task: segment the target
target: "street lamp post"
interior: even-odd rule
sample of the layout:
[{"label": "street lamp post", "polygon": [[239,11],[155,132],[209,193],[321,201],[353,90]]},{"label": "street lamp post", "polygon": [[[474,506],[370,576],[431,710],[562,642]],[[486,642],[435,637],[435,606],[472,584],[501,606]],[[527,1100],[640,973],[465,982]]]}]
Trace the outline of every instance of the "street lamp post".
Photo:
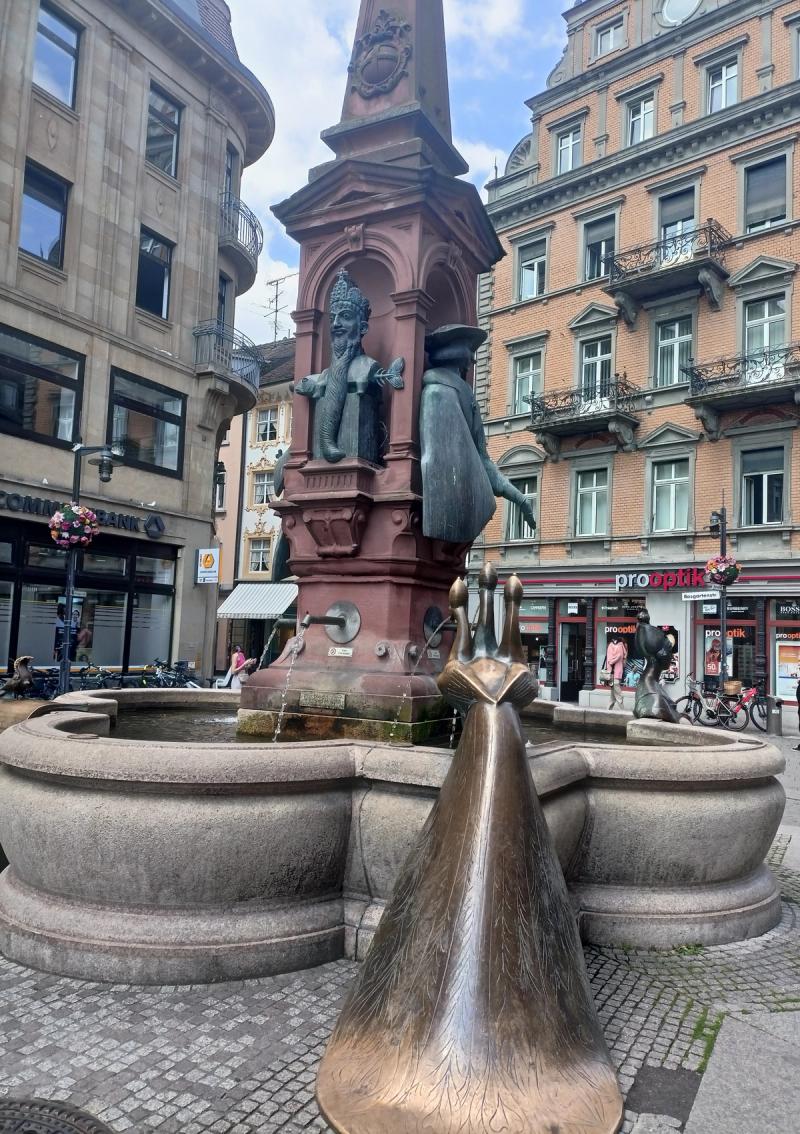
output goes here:
[{"label": "street lamp post", "polygon": [[[720,624],[721,648],[720,671],[720,692],[724,692],[725,682],[728,676],[727,667],[727,590],[724,584],[720,588]],[[720,557],[727,556],[727,508],[723,506],[718,510],[712,513],[710,521],[710,532],[719,534],[720,542]]]},{"label": "street lamp post", "polygon": [[[71,658],[73,634],[72,623],[78,546],[74,545],[68,549],[63,623],[64,627],[61,649],[59,676],[59,695],[67,693],[71,690]],[[80,504],[82,461],[84,457],[92,457],[89,463],[98,465],[99,478],[102,483],[107,483],[111,480],[115,461],[121,461],[121,454],[108,446],[86,446],[79,442],[73,446],[74,463],[73,468],[72,503]]]}]

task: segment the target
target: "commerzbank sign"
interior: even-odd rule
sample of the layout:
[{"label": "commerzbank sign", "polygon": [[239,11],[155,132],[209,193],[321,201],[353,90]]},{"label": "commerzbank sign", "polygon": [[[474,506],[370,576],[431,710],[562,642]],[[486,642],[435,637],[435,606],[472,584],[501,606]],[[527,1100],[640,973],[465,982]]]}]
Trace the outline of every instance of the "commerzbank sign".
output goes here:
[{"label": "commerzbank sign", "polygon": [[616,591],[624,591],[630,589],[640,590],[649,589],[658,589],[666,591],[681,588],[702,588],[705,583],[705,569],[696,567],[682,567],[680,568],[668,568],[658,571],[617,573],[616,578]]},{"label": "commerzbank sign", "polygon": [[[158,539],[165,534],[166,528],[165,522],[160,515],[153,513],[144,518],[135,515],[95,508],[99,526],[134,533],[145,534],[152,539]],[[54,501],[38,497],[0,490],[0,508],[7,511],[43,517],[48,519],[63,506],[63,501]]]}]

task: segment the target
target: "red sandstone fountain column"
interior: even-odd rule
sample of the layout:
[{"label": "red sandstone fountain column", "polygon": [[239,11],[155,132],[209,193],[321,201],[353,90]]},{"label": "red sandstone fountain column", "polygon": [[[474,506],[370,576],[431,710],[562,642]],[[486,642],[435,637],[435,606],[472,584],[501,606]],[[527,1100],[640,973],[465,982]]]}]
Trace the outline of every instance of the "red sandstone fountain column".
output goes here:
[{"label": "red sandstone fountain column", "polygon": [[[443,666],[450,640],[426,650],[425,615],[433,607],[446,614],[448,591],[455,575],[463,571],[466,547],[427,539],[421,532],[421,481],[418,425],[426,332],[447,323],[475,324],[477,278],[503,254],[475,187],[457,177],[468,169],[452,145],[442,0],[395,0],[388,17],[376,0],[362,0],[341,122],[323,135],[336,159],[312,172],[308,185],[273,210],[301,246],[296,381],[323,370],[330,363],[329,296],[338,273],[344,267],[370,301],[373,310],[364,350],[384,366],[399,356],[405,359],[404,388],[383,395],[388,441],[379,466],[354,456],[332,464],[313,457],[314,402],[295,396],[291,457],[285,469],[285,496],[277,506],[290,547],[291,568],[299,583],[298,614],[321,616],[339,601],[357,606],[361,620],[358,634],[346,643],[333,642],[323,626],[311,626],[293,668],[281,737],[380,736],[421,740],[450,718],[433,679]],[[286,687],[288,656],[253,677],[243,691],[240,729],[270,734]]]}]

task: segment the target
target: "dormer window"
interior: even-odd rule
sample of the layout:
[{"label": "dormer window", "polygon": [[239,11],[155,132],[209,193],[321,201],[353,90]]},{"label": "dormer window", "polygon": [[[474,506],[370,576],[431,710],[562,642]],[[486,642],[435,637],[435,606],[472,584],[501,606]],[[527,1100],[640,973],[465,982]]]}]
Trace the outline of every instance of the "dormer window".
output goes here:
[{"label": "dormer window", "polygon": [[599,57],[618,50],[624,46],[624,17],[620,16],[613,21],[600,26],[596,29],[595,56]]}]

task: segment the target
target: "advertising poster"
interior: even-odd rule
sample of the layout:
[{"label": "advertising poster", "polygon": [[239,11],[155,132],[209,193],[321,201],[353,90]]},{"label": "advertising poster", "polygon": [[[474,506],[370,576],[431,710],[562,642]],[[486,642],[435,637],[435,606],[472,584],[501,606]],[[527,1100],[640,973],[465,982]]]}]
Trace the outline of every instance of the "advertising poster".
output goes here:
[{"label": "advertising poster", "polygon": [[775,693],[777,697],[787,700],[795,700],[797,685],[800,678],[800,633],[796,631],[777,631],[775,643]]},{"label": "advertising poster", "polygon": [[220,560],[220,549],[218,547],[198,550],[196,582],[200,584],[215,584],[219,582]]},{"label": "advertising poster", "polygon": [[[720,631],[706,628],[705,632],[704,655],[704,667],[703,672],[706,677],[719,677],[721,673],[721,663],[722,659],[721,650]],[[728,675],[732,677],[733,669],[733,637],[728,633],[726,640],[727,663],[726,668]]]}]

